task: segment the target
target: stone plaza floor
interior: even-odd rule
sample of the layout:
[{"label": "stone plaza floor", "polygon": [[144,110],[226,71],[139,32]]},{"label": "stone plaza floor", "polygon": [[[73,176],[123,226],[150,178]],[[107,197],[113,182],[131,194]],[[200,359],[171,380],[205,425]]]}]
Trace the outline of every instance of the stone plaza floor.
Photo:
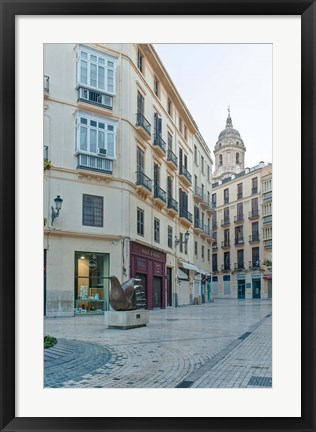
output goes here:
[{"label": "stone plaza floor", "polygon": [[55,337],[59,340],[56,346],[44,351],[44,387],[57,388],[187,388],[191,387],[208,388],[247,388],[272,387],[272,300],[252,300],[216,299],[212,303],[149,311],[149,326],[127,330],[109,329],[104,326],[104,316],[97,315],[66,318],[46,318],[44,322],[44,333]]}]

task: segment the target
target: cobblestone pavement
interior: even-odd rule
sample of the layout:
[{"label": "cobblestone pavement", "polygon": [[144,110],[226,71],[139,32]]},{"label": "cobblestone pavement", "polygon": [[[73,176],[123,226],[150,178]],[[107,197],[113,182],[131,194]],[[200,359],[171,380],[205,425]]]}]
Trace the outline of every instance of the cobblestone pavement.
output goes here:
[{"label": "cobblestone pavement", "polygon": [[108,329],[104,326],[104,316],[78,316],[71,318],[49,318],[44,321],[45,333],[57,337],[58,345],[45,351],[45,387],[68,387],[145,388],[202,387],[206,388],[221,387],[272,387],[272,306],[270,300],[224,300],[216,299],[213,303],[149,311],[149,326],[127,330]]}]

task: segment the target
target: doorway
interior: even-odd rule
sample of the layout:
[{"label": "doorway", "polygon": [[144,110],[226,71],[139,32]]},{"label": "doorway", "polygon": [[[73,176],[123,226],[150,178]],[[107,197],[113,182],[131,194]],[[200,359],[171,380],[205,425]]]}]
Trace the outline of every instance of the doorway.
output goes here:
[{"label": "doorway", "polygon": [[245,280],[238,280],[238,299],[245,299]]},{"label": "doorway", "polygon": [[268,280],[268,298],[271,299],[272,299],[272,280]]},{"label": "doorway", "polygon": [[253,279],[252,282],[253,294],[253,298],[261,298],[261,280],[259,279]]},{"label": "doorway", "polygon": [[161,299],[162,297],[161,293],[162,287],[162,278],[160,277],[154,276],[154,280],[153,299],[153,307],[156,308],[161,308]]},{"label": "doorway", "polygon": [[168,267],[167,268],[167,306],[172,306],[172,268]]}]

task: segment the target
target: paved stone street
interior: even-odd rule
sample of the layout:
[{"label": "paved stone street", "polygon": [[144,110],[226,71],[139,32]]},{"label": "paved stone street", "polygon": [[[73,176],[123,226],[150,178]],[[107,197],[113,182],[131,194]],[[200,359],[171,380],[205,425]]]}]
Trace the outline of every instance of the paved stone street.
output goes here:
[{"label": "paved stone street", "polygon": [[272,309],[271,300],[224,300],[216,299],[213,303],[200,305],[149,311],[149,325],[141,328],[126,330],[109,329],[104,327],[104,316],[77,316],[73,318],[55,318],[45,319],[45,333],[57,337],[58,345],[45,351],[45,387],[108,388],[177,388],[201,387],[205,388],[224,387],[228,388],[237,387],[272,387]]}]

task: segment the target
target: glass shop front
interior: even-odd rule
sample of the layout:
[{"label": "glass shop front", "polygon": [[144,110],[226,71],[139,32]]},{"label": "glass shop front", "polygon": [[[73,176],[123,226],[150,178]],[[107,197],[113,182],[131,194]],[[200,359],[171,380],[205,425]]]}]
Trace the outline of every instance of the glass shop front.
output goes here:
[{"label": "glass shop front", "polygon": [[75,252],[75,267],[74,290],[74,300],[75,298],[74,310],[76,315],[81,314],[99,314],[109,310],[109,294],[110,282],[109,278],[110,260],[110,255],[102,253],[82,252]]}]

